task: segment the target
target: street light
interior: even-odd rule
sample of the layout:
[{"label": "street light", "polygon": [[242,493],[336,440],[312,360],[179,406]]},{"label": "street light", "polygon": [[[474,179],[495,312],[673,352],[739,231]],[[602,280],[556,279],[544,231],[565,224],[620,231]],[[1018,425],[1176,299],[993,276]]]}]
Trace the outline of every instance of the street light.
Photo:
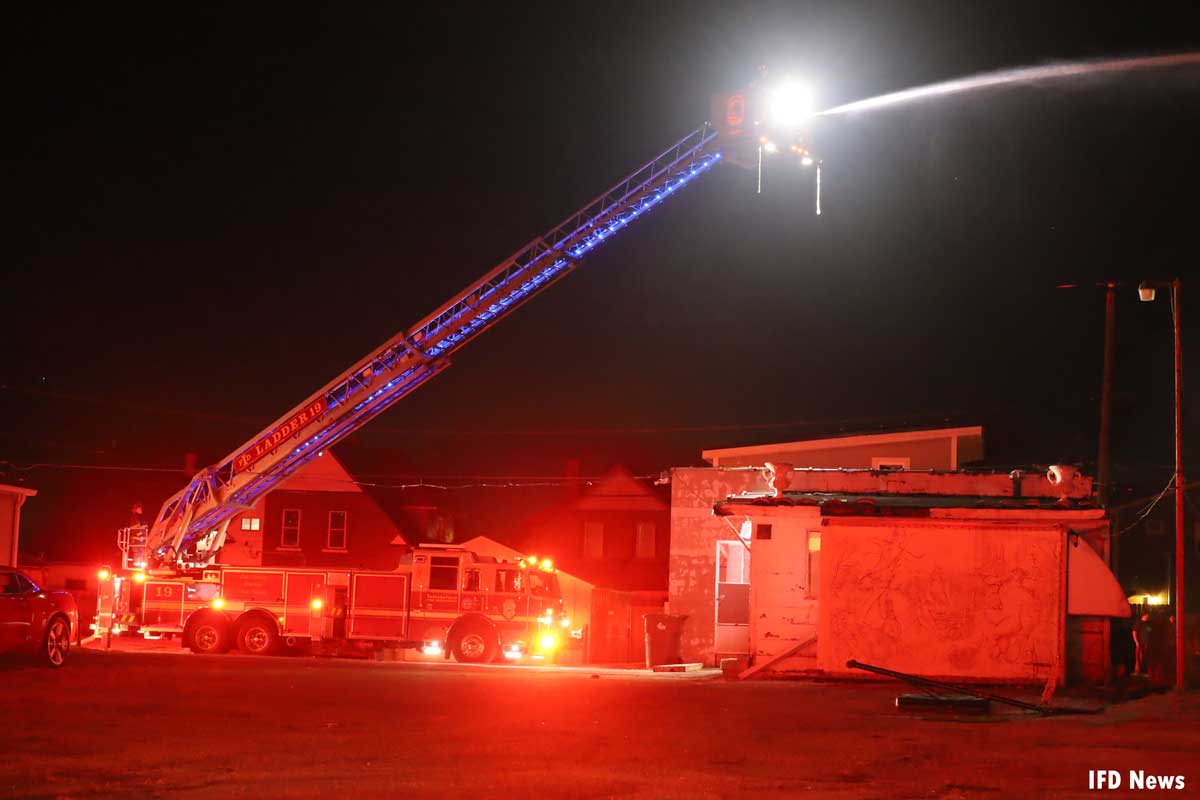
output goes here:
[{"label": "street light", "polygon": [[1184,483],[1182,459],[1182,365],[1180,331],[1180,299],[1181,281],[1177,278],[1170,281],[1143,281],[1138,287],[1139,299],[1144,302],[1152,302],[1156,296],[1156,289],[1168,287],[1171,291],[1171,305],[1174,340],[1175,406],[1175,472],[1174,479],[1176,532],[1175,551],[1175,601],[1176,689],[1185,689],[1185,672],[1184,573]]}]

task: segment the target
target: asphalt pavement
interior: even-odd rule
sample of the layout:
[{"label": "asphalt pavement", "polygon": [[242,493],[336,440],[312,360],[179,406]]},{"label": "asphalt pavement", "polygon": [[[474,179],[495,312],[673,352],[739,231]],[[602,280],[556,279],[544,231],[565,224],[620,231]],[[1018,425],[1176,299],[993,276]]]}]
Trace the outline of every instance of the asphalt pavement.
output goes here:
[{"label": "asphalt pavement", "polygon": [[637,670],[401,663],[303,657],[201,656],[178,652],[76,651],[67,667],[56,671],[9,659],[0,663],[0,798],[164,797],[417,797],[629,798],[820,797],[843,798],[1090,797],[1088,769],[1185,776],[1187,787],[1168,796],[1200,796],[1200,695],[1163,694],[1111,707],[1097,715],[1045,718],[999,709],[986,716],[956,717],[898,712],[893,703],[901,684],[792,681],[726,682],[710,672],[655,674]]}]

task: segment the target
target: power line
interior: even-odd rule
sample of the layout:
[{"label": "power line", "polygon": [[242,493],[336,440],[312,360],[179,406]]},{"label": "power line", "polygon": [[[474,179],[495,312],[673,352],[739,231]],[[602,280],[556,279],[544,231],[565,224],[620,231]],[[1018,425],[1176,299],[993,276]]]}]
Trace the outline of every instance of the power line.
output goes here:
[{"label": "power line", "polygon": [[[606,476],[582,476],[576,477],[558,476],[498,475],[441,475],[419,476],[376,474],[366,473],[381,478],[393,478],[401,480],[407,477],[414,477],[413,481],[396,483],[335,478],[318,478],[323,482],[340,482],[364,487],[384,489],[404,489],[427,488],[442,490],[456,490],[476,488],[520,488],[561,487],[571,485],[590,486],[605,480]],[[52,469],[115,472],[162,473],[180,474],[182,470],[175,468],[115,465],[37,463],[26,465],[0,460],[0,466],[7,466],[16,471],[29,472],[40,469]],[[661,477],[661,472],[643,475],[629,475],[629,479],[640,481],[656,480]],[[300,474],[294,478],[303,481],[306,477]]]},{"label": "power line", "polygon": [[1176,475],[1173,474],[1165,487],[1138,515],[1130,524],[1124,527],[1115,534],[1118,537],[1144,521],[1166,494],[1172,489]]}]

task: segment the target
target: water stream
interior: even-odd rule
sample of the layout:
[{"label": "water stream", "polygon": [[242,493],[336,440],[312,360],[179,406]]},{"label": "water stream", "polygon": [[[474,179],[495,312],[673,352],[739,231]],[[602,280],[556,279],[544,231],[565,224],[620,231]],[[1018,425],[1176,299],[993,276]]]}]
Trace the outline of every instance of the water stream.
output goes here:
[{"label": "water stream", "polygon": [[1200,63],[1200,52],[1167,55],[1053,64],[997,71],[920,86],[848,103],[817,112],[817,117],[875,110],[909,102],[995,87],[1023,84],[1035,84],[1051,80],[1148,69],[1173,67]]}]

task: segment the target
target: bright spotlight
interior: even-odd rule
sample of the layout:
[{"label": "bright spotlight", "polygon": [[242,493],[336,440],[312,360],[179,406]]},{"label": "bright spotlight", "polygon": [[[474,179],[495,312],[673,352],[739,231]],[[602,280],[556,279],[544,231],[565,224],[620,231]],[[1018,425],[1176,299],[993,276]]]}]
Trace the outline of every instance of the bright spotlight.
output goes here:
[{"label": "bright spotlight", "polygon": [[814,163],[811,156],[806,155],[801,158],[801,164],[806,167],[810,166]]},{"label": "bright spotlight", "polygon": [[777,145],[773,142],[769,141],[763,144],[763,149],[765,153],[772,154],[778,151]]},{"label": "bright spotlight", "polygon": [[813,93],[807,86],[788,80],[770,92],[768,99],[768,110],[770,122],[774,125],[796,128],[801,126],[814,114],[815,106]]}]

